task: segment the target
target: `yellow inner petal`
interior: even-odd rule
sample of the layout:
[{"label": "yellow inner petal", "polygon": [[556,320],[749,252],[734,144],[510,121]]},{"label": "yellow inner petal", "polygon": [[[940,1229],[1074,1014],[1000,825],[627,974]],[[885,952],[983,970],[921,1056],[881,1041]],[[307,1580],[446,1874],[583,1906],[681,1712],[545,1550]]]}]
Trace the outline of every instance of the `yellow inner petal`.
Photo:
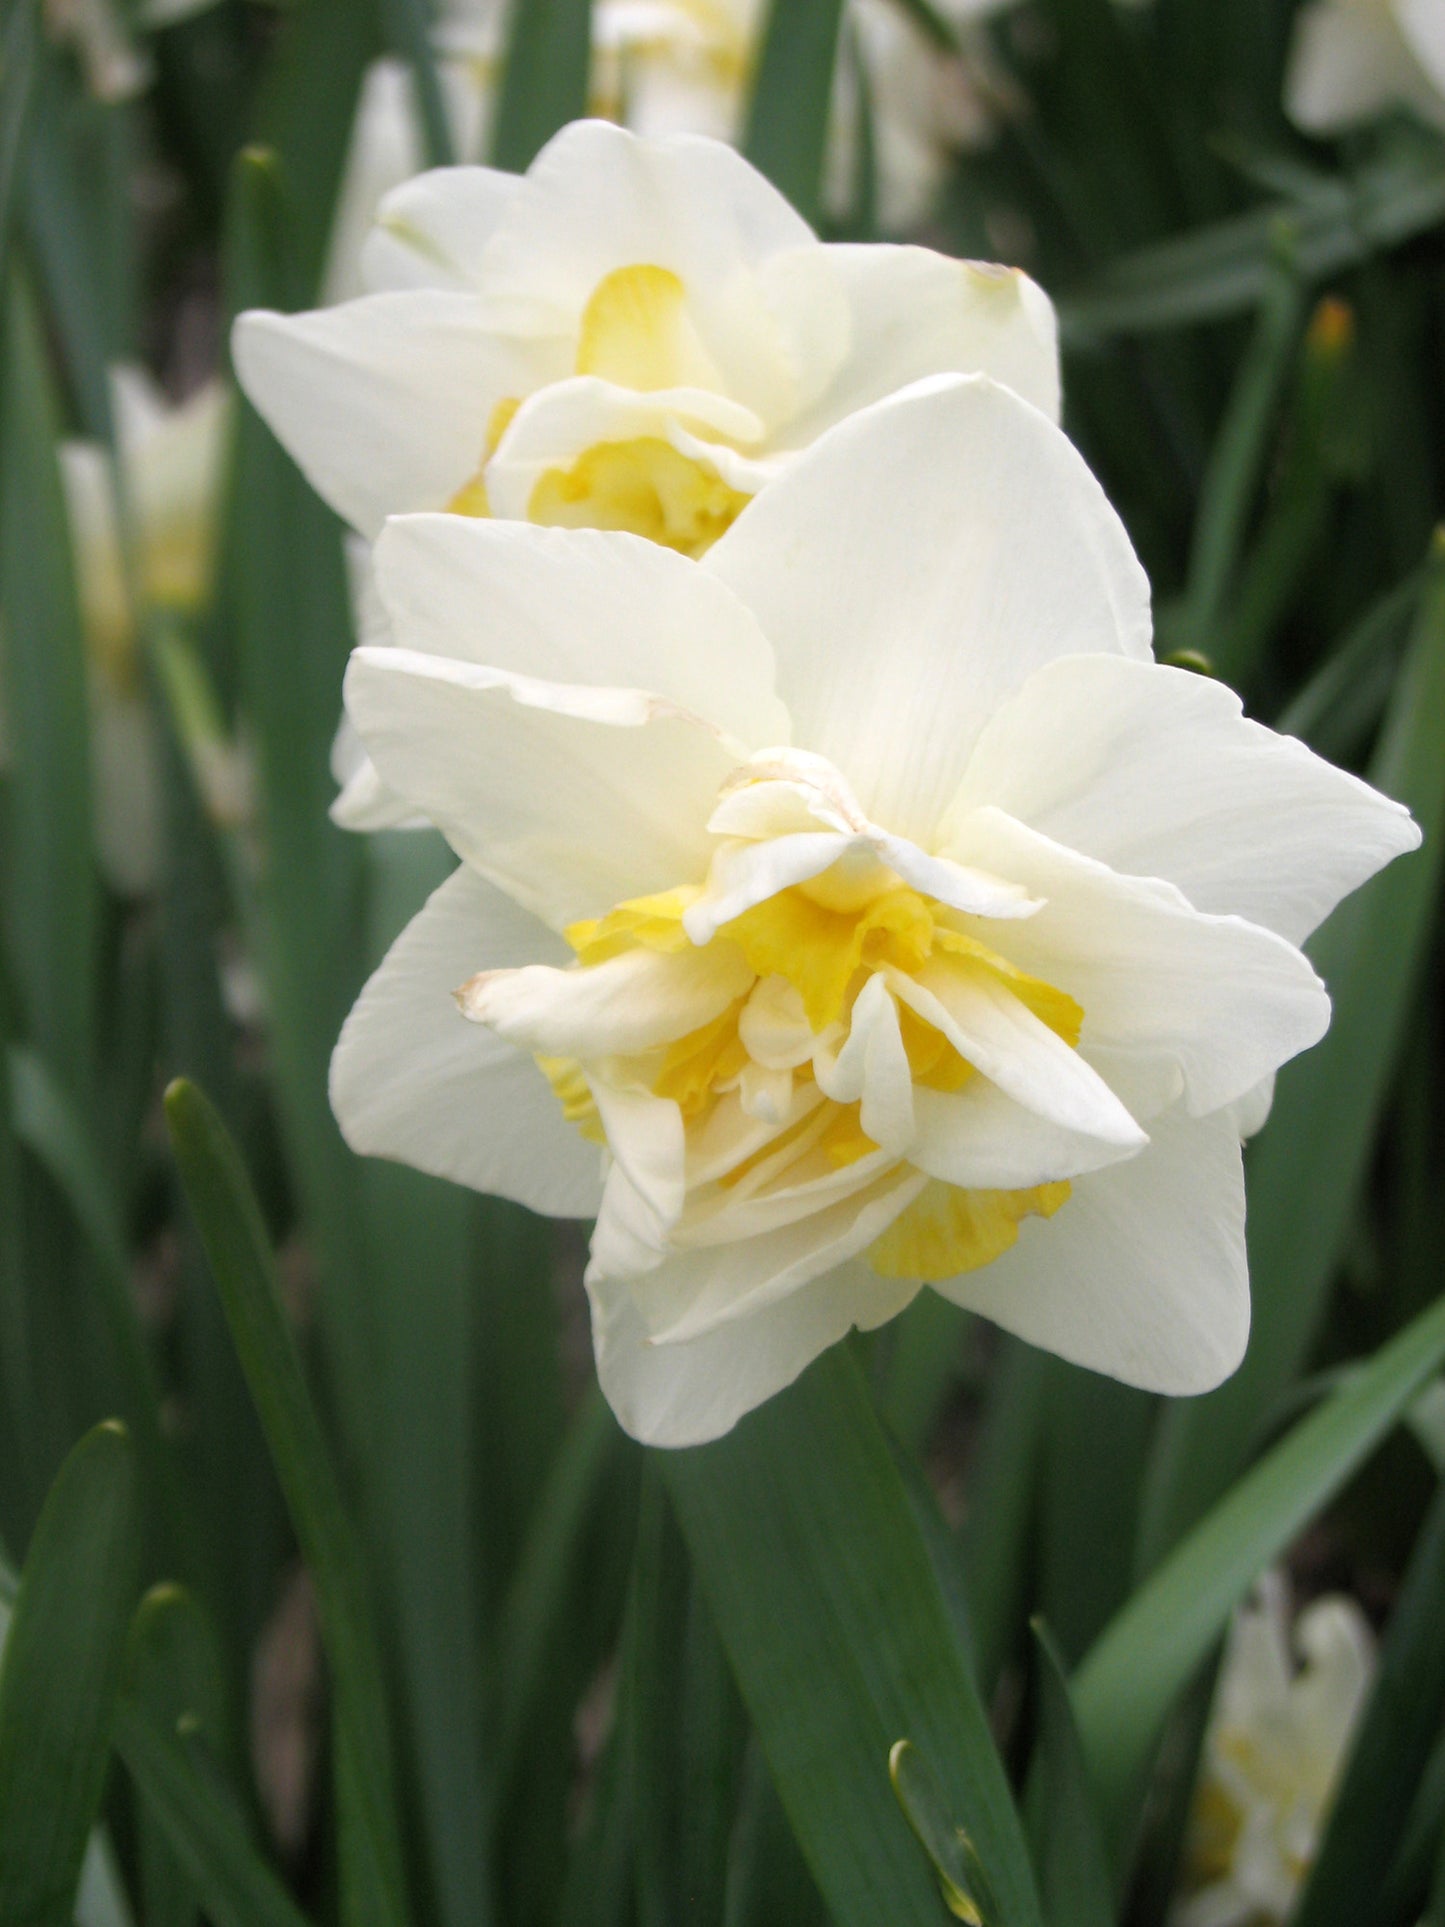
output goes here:
[{"label": "yellow inner petal", "polygon": [[[940,953],[965,968],[988,973],[1073,1046],[1078,1042],[1083,1014],[1075,999],[1022,971],[977,938],[955,927],[946,908],[906,886],[887,888],[860,909],[833,909],[831,893],[814,882],[782,890],[721,927],[713,941],[738,946],[756,978],[781,977],[797,990],[815,1036],[847,1017],[870,972],[884,965],[912,975]],[[937,1282],[990,1263],[1017,1241],[1019,1223],[1031,1214],[1051,1218],[1071,1195],[1068,1181],[1010,1190],[968,1190],[933,1180],[865,1255],[879,1275]],[[707,1024],[647,1057],[631,1060],[629,1074],[678,1105],[688,1123],[704,1120],[723,1092],[735,1090],[750,1058],[738,1030],[746,995]],[[572,925],[566,935],[584,969],[639,946],[661,953],[682,953],[691,945],[681,920],[701,892],[683,887],[620,903],[604,917]],[[834,1167],[844,1167],[879,1150],[861,1127],[861,1104],[828,1102],[820,1114],[816,1106],[736,1164],[718,1182],[727,1190],[767,1164],[783,1171],[791,1159],[820,1152]],[[915,1082],[943,1092],[958,1091],[978,1072],[938,1030],[900,1000],[896,1009],[904,1046]],[[565,1059],[538,1058],[568,1116],[589,1137],[603,1142],[597,1113],[581,1066]],[[804,1062],[793,1075],[811,1084],[812,1063]]]},{"label": "yellow inner petal", "polygon": [[599,443],[584,451],[569,468],[550,468],[538,478],[528,504],[528,519],[546,526],[616,530],[637,534],[696,560],[728,529],[749,498],[702,463],[678,451],[661,437],[647,436],[624,441]]},{"label": "yellow inner petal", "polygon": [[596,285],[582,314],[576,360],[576,374],[593,376],[643,393],[681,386],[718,387],[718,373],[699,337],[689,315],[685,285],[673,271],[651,264],[637,264],[613,270]]},{"label": "yellow inner petal", "polygon": [[934,1179],[867,1252],[869,1262],[881,1276],[935,1283],[991,1263],[1016,1242],[1020,1220],[1033,1214],[1051,1218],[1070,1196],[1072,1186],[1066,1181],[1015,1190],[966,1190]]}]

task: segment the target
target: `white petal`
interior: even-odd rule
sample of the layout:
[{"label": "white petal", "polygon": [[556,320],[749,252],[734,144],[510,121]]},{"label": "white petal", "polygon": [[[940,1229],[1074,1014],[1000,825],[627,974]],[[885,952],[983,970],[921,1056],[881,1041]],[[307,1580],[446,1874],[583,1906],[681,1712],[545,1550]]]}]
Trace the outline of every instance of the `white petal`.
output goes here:
[{"label": "white petal", "polygon": [[[1438,96],[1445,96],[1445,13],[1436,0],[1395,0],[1396,19],[1414,58]],[[1445,99],[1439,103],[1445,109]]]},{"label": "white petal", "polygon": [[924,377],[944,373],[982,373],[1014,391],[1056,421],[1060,404],[1057,328],[1052,304],[1040,288],[1019,270],[954,259],[922,247],[843,244],[826,248],[827,261],[847,294],[852,334],[847,357],[818,403],[802,418],[789,424],[783,439],[799,448],[848,415]]},{"label": "white petal", "polygon": [[1017,1244],[998,1259],[939,1288],[947,1297],[1068,1360],[1149,1390],[1178,1396],[1209,1390],[1234,1371],[1243,1355],[1249,1328],[1249,1296],[1244,1234],[1244,1187],[1238,1136],[1227,1114],[1195,1120],[1173,1113],[1157,1121],[1149,1147],[1134,1159],[1074,1180],[1072,1195],[1051,1219],[1029,1218],[1021,1224]]},{"label": "white petal", "polygon": [[786,739],[790,720],[774,692],[773,651],[749,610],[682,556],[635,536],[615,532],[558,530],[455,516],[419,516],[397,519],[385,530],[375,550],[377,581],[397,642],[427,654],[451,657],[554,683],[644,690],[698,716],[748,749]]},{"label": "white petal", "polygon": [[[1235,1102],[1291,1057],[1318,1041],[1329,1024],[1329,997],[1305,957],[1281,937],[1241,918],[1203,915],[1168,883],[1125,877],[1032,831],[993,808],[975,811],[956,828],[966,859],[999,865],[1046,901],[1032,920],[987,925],[989,941],[1019,967],[1070,994],[1085,1011],[1081,1048],[1141,1116],[1182,1089],[1190,1110],[1199,1115]],[[1144,1096],[1153,1078],[1156,1097]]]},{"label": "white petal", "polygon": [[827,757],[847,776],[870,819],[930,850],[939,818],[964,774],[974,742],[991,713],[1037,668],[1058,655],[1097,651],[1149,656],[1148,586],[1121,524],[1074,448],[1043,414],[985,378],[943,378],[907,391],[835,427],[773,481],[699,565],[728,583],[757,614],[778,655],[778,689],[793,718],[795,742]]},{"label": "white petal", "polygon": [[746,1320],[729,1323],[687,1345],[654,1346],[624,1283],[602,1279],[589,1282],[594,1347],[601,1386],[623,1428],[644,1443],[668,1448],[697,1444],[722,1436],[743,1416],[792,1382],[818,1356],[854,1326],[869,1330],[903,1310],[917,1292],[912,1283],[881,1279],[856,1261],[816,1279]]},{"label": "white petal", "polygon": [[587,301],[603,278],[621,267],[658,266],[680,277],[687,291],[689,318],[719,371],[721,388],[770,421],[796,403],[805,371],[796,366],[790,327],[777,312],[762,270],[771,257],[812,243],[812,232],[778,192],[740,156],[718,143],[685,136],[649,142],[600,121],[583,121],[563,129],[538,156],[486,250],[483,276],[489,318],[508,331],[576,337]]},{"label": "white petal", "polygon": [[683,1120],[678,1105],[643,1091],[622,1090],[594,1077],[591,1086],[607,1138],[611,1165],[592,1242],[592,1263],[606,1269],[619,1266],[624,1274],[654,1268],[665,1256],[669,1234],[684,1206],[686,1149]]},{"label": "white petal", "polygon": [[392,947],[349,1015],[332,1059],[331,1103],[348,1143],[359,1153],[393,1158],[479,1190],[499,1194],[553,1216],[588,1217],[596,1210],[601,1194],[599,1151],[576,1133],[531,1057],[463,1018],[452,996],[458,984],[480,968],[514,966],[539,958],[560,963],[568,954],[559,937],[464,867],[442,884]]},{"label": "white petal", "polygon": [[865,1135],[881,1148],[900,1158],[909,1148],[915,1133],[912,1072],[902,1037],[897,1008],[882,975],[872,974],[854,1002],[847,1039],[830,1063],[820,1055],[814,1059],[819,1086],[838,1103],[861,1102],[859,1123]]},{"label": "white petal", "polygon": [[432,290],[375,294],[333,309],[292,316],[252,310],[239,317],[232,332],[232,356],[242,388],[316,489],[338,513],[366,537],[375,538],[388,514],[441,508],[477,474],[494,407],[566,372],[565,360],[552,345],[500,340],[483,327],[476,296]]},{"label": "white petal", "polygon": [[1290,118],[1307,133],[1328,134],[1377,116],[1412,90],[1413,61],[1389,7],[1342,4],[1342,0],[1315,0],[1298,13],[1285,83],[1285,105]]},{"label": "white petal", "polygon": [[586,968],[534,965],[473,975],[459,998],[466,1016],[532,1053],[588,1059],[613,1055],[632,1055],[674,1041],[711,1022],[752,985],[752,972],[732,945],[665,954],[638,947]]},{"label": "white petal", "polygon": [[987,971],[940,959],[929,963],[914,978],[891,968],[886,974],[896,996],[941,1033],[968,1062],[1015,1101],[1061,1127],[1127,1149],[1142,1146],[1146,1135],[1105,1081],[1085,1059]]},{"label": "white petal", "polygon": [[728,445],[737,440],[745,450],[761,441],[762,425],[756,414],[725,396],[689,387],[636,392],[594,376],[577,376],[536,391],[514,416],[487,467],[487,489],[494,515],[527,520],[534,489],[548,469],[569,467],[596,444],[652,439],[662,441],[745,495],[751,495],[771,478],[772,466]]},{"label": "white petal", "polygon": [[354,651],[345,684],[347,707],[385,783],[444,831],[458,852],[555,927],[605,913],[620,901],[702,879],[711,853],[704,825],[714,796],[734,761],[721,742],[703,726],[673,712],[651,713],[645,697],[534,684],[454,661],[382,647]]},{"label": "white petal", "polygon": [[[1300,944],[1340,900],[1393,857],[1418,845],[1421,835],[1404,808],[1315,755],[1301,743],[1244,718],[1238,697],[1222,683],[1178,669],[1099,656],[1064,659],[1041,668],[994,716],[979,739],[949,819],[985,803],[996,806],[1054,840],[1128,874],[1162,878],[1179,887],[1199,911],[1243,916]],[[949,841],[948,819],[939,835]]]},{"label": "white petal", "polygon": [[467,288],[479,285],[482,256],[486,246],[522,184],[518,176],[480,165],[431,169],[393,187],[380,203],[375,228],[362,253],[363,272],[368,286],[377,291],[415,286]]},{"label": "white petal", "polygon": [[944,1182],[972,1189],[1021,1189],[1073,1177],[1136,1155],[1140,1145],[1113,1142],[1065,1129],[1015,1101],[983,1077],[975,1077],[957,1093],[943,1093],[920,1086],[913,1091],[916,1133],[908,1155],[911,1164]]}]

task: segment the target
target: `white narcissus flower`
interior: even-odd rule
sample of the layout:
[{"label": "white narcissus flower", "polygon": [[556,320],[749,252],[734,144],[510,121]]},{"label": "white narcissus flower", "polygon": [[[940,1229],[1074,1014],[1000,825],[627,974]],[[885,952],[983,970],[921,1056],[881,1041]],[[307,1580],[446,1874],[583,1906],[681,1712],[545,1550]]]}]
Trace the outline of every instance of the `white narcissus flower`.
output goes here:
[{"label": "white narcissus flower", "polygon": [[1325,135],[1351,128],[1396,107],[1407,107],[1434,125],[1445,128],[1445,7],[1440,0],[1312,0],[1298,14],[1285,87],[1285,106],[1292,120],[1307,133]]},{"label": "white narcissus flower", "polygon": [[1375,1639],[1357,1602],[1341,1594],[1320,1598],[1299,1614],[1291,1631],[1287,1580],[1275,1570],[1261,1580],[1256,1596],[1234,1619],[1209,1728],[1186,1852],[1187,1892],[1170,1913],[1170,1927],[1283,1927],[1318,1849],[1322,1828],[1373,1678]]},{"label": "white narcissus flower", "polygon": [[[159,867],[162,829],[157,725],[145,692],[139,650],[138,620],[127,578],[110,458],[96,443],[69,441],[59,451],[75,554],[79,599],[91,684],[97,852],[110,881],[124,894],[142,894],[155,884]],[[147,608],[189,617],[202,608],[209,586],[229,398],[221,383],[210,382],[177,407],[168,403],[139,369],[118,368],[110,379],[117,455],[135,537],[135,589]]]},{"label": "white narcissus flower", "polygon": [[[958,261],[915,246],[824,245],[767,181],[725,145],[688,136],[651,142],[599,121],[564,129],[522,178],[478,167],[431,171],[390,196],[367,250],[368,277],[377,292],[337,308],[293,316],[246,313],[234,330],[234,363],[245,390],[325,499],[369,541],[389,514],[428,509],[630,531],[696,557],[726,529],[744,504],[832,424],[924,374],[986,371],[1056,417],[1060,385],[1053,309],[1037,285],[1013,270]],[[360,829],[401,818],[362,761],[337,804],[338,821]]]},{"label": "white narcissus flower", "polygon": [[1342,896],[1419,836],[1403,808],[1244,717],[1227,687],[1152,661],[1147,584],[1121,525],[1073,447],[1045,415],[985,377],[925,381],[834,428],[758,497],[699,563],[633,537],[432,515],[395,519],[379,540],[375,567],[395,646],[358,648],[346,678],[347,709],[388,786],[446,834],[463,863],[402,935],[348,1019],[332,1065],[332,1102],[350,1143],[548,1212],[597,1219],[586,1277],[601,1384],[626,1428],[670,1446],[718,1436],[852,1326],[874,1327],[903,1308],[923,1283],[1070,1359],[1162,1392],[1202,1391],[1237,1365],[1249,1326],[1238,1102],[1327,1027],[1328,995],[1297,945]]}]

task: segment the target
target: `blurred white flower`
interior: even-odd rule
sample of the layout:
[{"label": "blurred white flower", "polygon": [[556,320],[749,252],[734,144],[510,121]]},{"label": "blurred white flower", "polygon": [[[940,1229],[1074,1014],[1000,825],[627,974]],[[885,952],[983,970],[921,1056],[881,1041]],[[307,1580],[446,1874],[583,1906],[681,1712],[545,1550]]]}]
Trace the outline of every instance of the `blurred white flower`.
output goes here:
[{"label": "blurred white flower", "polygon": [[786,470],[697,563],[634,537],[432,515],[394,519],[377,544],[376,571],[395,646],[357,649],[347,677],[347,708],[387,786],[446,834],[464,861],[398,941],[349,1018],[332,1064],[332,1102],[350,1143],[556,1215],[597,1216],[587,1275],[600,1380],[625,1427],[670,1446],[719,1435],[848,1329],[881,1324],[927,1284],[1066,1358],[1164,1392],[1202,1391],[1234,1369],[1246,1342],[1248,1301],[1237,1102],[1327,1027],[1328,997],[1297,945],[1342,895],[1419,837],[1405,810],[1251,721],[1222,684],[1152,662],[1147,584],[1120,524],[1071,444],[1043,413],[984,377],[926,380],[838,425]]},{"label": "blurred white flower", "polygon": [[[950,259],[915,246],[824,245],[767,181],[726,145],[688,136],[651,141],[596,120],[564,129],[522,178],[478,167],[434,170],[391,194],[365,252],[370,296],[296,317],[254,311],[239,318],[233,339],[236,369],[246,391],[322,495],[368,540],[391,513],[434,508],[563,526],[625,529],[695,557],[704,552],[752,496],[834,422],[921,376],[940,371],[987,371],[1054,416],[1060,405],[1054,315],[1046,296],[1020,272]],[[363,762],[337,804],[339,821],[368,829],[395,817]]]},{"label": "blurred white flower", "polygon": [[1297,16],[1285,90],[1286,112],[1304,132],[1329,135],[1379,116],[1393,107],[1408,107],[1433,124],[1445,128],[1445,7],[1440,0],[1311,0]]},{"label": "blurred white flower", "polygon": [[1209,1728],[1186,1852],[1188,1894],[1173,1908],[1169,1927],[1282,1927],[1318,1849],[1323,1824],[1374,1674],[1374,1639],[1365,1616],[1353,1600],[1341,1594],[1319,1599],[1299,1614],[1291,1631],[1287,1580],[1276,1570],[1261,1579],[1255,1598],[1235,1615]]},{"label": "blurred white flower", "polygon": [[142,0],[135,6],[120,5],[117,0],[43,0],[43,16],[50,36],[73,47],[90,92],[101,101],[115,102],[134,97],[149,85],[154,73],[150,57],[136,42],[136,30],[154,30],[190,17],[214,5],[217,0]]},{"label": "blurred white flower", "polygon": [[[124,894],[144,893],[156,880],[162,846],[157,724],[146,694],[139,651],[139,623],[126,566],[111,461],[102,446],[70,440],[59,451],[75,554],[78,590],[91,685],[97,852],[110,881]],[[229,407],[227,392],[219,382],[210,382],[178,407],[168,403],[141,370],[118,367],[111,380],[117,461],[135,540],[134,591],[145,608],[189,617],[202,608],[209,586],[222,458]]]}]

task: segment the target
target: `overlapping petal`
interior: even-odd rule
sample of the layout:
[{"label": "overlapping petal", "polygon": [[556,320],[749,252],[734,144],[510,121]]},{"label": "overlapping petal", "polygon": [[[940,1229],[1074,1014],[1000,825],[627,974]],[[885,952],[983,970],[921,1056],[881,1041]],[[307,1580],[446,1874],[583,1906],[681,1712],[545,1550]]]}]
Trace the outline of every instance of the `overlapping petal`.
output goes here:
[{"label": "overlapping petal", "polygon": [[1122,526],[1079,455],[1043,414],[984,377],[926,382],[846,420],[777,478],[702,561],[755,611],[778,652],[778,690],[793,717],[795,740],[843,769],[869,815],[928,849],[983,727],[1000,703],[1036,669],[1060,655],[1094,652],[1149,658],[1149,587]]}]

